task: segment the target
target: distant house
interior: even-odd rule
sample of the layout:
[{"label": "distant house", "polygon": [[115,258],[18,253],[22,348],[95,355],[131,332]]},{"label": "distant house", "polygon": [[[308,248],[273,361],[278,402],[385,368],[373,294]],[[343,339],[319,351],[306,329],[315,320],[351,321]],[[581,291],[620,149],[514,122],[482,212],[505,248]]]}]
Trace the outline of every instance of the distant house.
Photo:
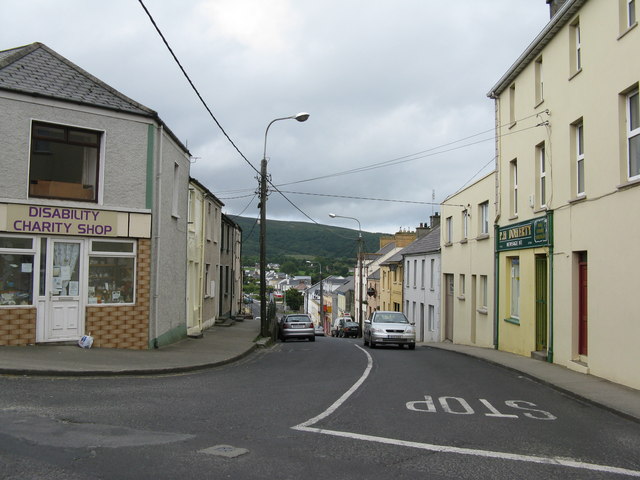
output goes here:
[{"label": "distant house", "polygon": [[189,193],[189,216],[187,236],[187,331],[190,336],[200,336],[204,329],[214,325],[219,313],[219,304],[217,300],[219,296],[217,289],[221,259],[220,243],[222,226],[221,220],[222,214],[221,209],[223,205],[204,185],[192,178],[190,182]]}]

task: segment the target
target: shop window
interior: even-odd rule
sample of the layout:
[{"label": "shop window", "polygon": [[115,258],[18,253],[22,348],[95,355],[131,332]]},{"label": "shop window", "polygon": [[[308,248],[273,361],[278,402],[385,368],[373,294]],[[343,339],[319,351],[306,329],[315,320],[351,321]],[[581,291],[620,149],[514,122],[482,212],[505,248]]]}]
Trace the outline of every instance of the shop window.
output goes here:
[{"label": "shop window", "polygon": [[0,306],[33,305],[33,286],[34,264],[35,252],[33,248],[33,239],[22,237],[0,237]]},{"label": "shop window", "polygon": [[520,266],[519,257],[514,257],[510,259],[510,316],[514,319],[519,319],[520,315],[519,303],[520,297]]},{"label": "shop window", "polygon": [[88,304],[111,304],[134,303],[135,295],[136,246],[134,241],[112,241],[92,240],[89,258]]},{"label": "shop window", "polygon": [[101,133],[93,131],[64,126],[41,123],[34,123],[32,127],[29,175],[29,197],[55,198],[93,202],[97,201],[98,180],[100,163],[99,156],[101,137]]}]

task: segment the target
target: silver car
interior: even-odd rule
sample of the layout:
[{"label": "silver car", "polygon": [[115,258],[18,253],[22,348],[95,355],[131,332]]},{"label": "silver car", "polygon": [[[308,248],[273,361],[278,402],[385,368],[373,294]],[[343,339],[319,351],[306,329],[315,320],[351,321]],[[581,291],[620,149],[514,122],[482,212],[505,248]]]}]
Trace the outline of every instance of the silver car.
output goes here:
[{"label": "silver car", "polygon": [[289,314],[282,317],[279,323],[279,337],[283,342],[290,338],[306,338],[310,341],[315,341],[315,331],[313,322],[308,314]]},{"label": "silver car", "polygon": [[374,348],[379,344],[395,344],[401,347],[406,344],[409,349],[415,349],[415,329],[414,324],[410,323],[406,316],[402,312],[388,311],[375,311],[372,315],[370,319],[364,322],[364,345]]}]

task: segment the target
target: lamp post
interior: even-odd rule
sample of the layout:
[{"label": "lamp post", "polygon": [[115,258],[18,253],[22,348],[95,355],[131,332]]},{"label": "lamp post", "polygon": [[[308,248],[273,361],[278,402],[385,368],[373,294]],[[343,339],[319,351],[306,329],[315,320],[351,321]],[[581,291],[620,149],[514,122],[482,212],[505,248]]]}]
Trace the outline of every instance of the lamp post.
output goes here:
[{"label": "lamp post", "polygon": [[357,318],[361,332],[363,332],[364,323],[362,310],[363,302],[364,276],[363,278],[363,260],[362,231],[360,222],[357,218],[353,217],[338,215],[334,213],[329,213],[330,218],[343,218],[355,220],[358,224],[359,231],[358,242],[358,266],[360,281],[358,287],[359,292],[358,309],[358,318]]},{"label": "lamp post", "polygon": [[[319,322],[323,329],[325,328],[324,323],[323,299],[323,286],[322,271],[322,267],[320,262],[317,262],[319,266],[319,270],[320,280],[319,279],[320,287],[320,293],[319,316]],[[311,266],[313,266],[313,262],[307,261]]]},{"label": "lamp post", "polygon": [[260,181],[260,234],[259,238],[260,248],[260,294],[261,332],[261,336],[266,337],[272,336],[267,316],[266,285],[266,213],[267,191],[267,160],[266,155],[267,137],[269,129],[274,122],[282,120],[294,119],[300,122],[306,121],[310,115],[304,111],[293,116],[278,118],[271,121],[268,125],[265,131],[263,157],[261,162]]}]

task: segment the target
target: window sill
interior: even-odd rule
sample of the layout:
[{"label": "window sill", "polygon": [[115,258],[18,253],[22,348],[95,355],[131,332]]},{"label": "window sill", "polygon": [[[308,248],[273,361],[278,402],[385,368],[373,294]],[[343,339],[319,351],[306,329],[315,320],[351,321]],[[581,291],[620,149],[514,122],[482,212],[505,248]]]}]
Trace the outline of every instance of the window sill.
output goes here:
[{"label": "window sill", "polygon": [[490,235],[488,233],[484,233],[476,237],[476,241],[486,240],[490,238]]},{"label": "window sill", "polygon": [[538,207],[540,208],[534,209],[534,214],[543,213],[547,211],[548,209],[549,208],[545,205],[543,206]]},{"label": "window sill", "polygon": [[540,107],[544,102],[544,97],[543,99],[539,99],[534,106],[534,109],[536,109]]},{"label": "window sill", "polygon": [[484,307],[477,308],[476,312],[483,315],[487,315],[488,313],[488,309],[485,307]]},{"label": "window sill", "polygon": [[568,203],[571,204],[579,203],[584,201],[587,199],[586,195],[581,195],[583,196],[573,198],[573,199],[568,200]]},{"label": "window sill", "polygon": [[576,71],[572,73],[568,79],[568,81],[570,81],[572,80],[582,72],[582,68],[581,68]]},{"label": "window sill", "polygon": [[505,322],[510,323],[518,326],[520,325],[520,321],[518,318],[514,318],[510,317],[511,318],[506,318],[502,320]]},{"label": "window sill", "polygon": [[637,20],[636,22],[628,27],[627,28],[627,29],[621,32],[617,39],[618,41],[628,34],[631,31],[637,27],[638,23]]},{"label": "window sill", "polygon": [[518,215],[519,214],[516,214],[511,216],[507,219],[510,221],[517,220],[519,218]]},{"label": "window sill", "polygon": [[453,245],[451,242],[447,242],[443,245],[446,247],[449,247]]},{"label": "window sill", "polygon": [[468,239],[467,238],[463,238],[460,242],[460,244],[464,244],[468,243]]},{"label": "window sill", "polygon": [[513,121],[508,127],[508,129],[512,129],[517,125],[517,121]]},{"label": "window sill", "polygon": [[461,301],[465,301],[466,300],[464,295],[460,295],[456,298]]},{"label": "window sill", "polygon": [[629,180],[624,183],[620,184],[615,187],[619,190],[623,190],[634,187],[640,185],[640,178],[634,178],[636,179]]}]

